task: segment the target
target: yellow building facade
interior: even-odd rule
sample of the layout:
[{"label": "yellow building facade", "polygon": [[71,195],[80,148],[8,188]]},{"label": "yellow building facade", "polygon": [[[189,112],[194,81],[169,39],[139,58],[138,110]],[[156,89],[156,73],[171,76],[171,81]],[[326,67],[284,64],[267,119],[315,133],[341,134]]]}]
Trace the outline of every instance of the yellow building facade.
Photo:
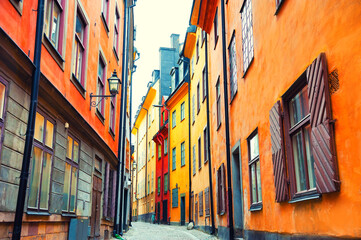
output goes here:
[{"label": "yellow building facade", "polygon": [[189,221],[189,177],[189,124],[188,116],[189,112],[188,101],[188,82],[182,81],[175,89],[166,101],[166,106],[169,110],[169,145],[170,143],[169,150],[170,151],[169,158],[170,184],[170,223],[172,224],[183,225]]}]

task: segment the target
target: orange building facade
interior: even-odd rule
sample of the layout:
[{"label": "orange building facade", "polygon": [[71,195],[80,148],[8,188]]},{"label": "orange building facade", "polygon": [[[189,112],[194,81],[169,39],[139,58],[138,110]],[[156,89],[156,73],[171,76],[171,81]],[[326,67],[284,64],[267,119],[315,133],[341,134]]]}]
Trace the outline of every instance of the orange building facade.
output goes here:
[{"label": "orange building facade", "polygon": [[[46,237],[50,239],[85,239],[79,236],[109,239],[113,231],[118,159],[117,154],[118,150],[121,92],[114,97],[102,99],[90,95],[110,95],[107,79],[116,71],[122,82],[128,73],[123,74],[123,46],[125,1],[90,1],[47,0],[44,6],[44,21],[41,48],[39,95],[36,114],[33,153],[31,158],[21,235],[22,239],[40,239]],[[14,216],[24,149],[25,136],[28,118],[32,77],[35,66],[33,62],[37,16],[38,0],[24,1],[9,0],[0,2],[0,46],[2,54],[0,61],[1,115],[1,173],[0,238],[8,239],[12,236]],[[133,42],[129,41],[128,68],[133,68]],[[128,27],[129,35],[133,36],[133,12],[128,10]],[[128,139],[125,150],[130,151]],[[129,164],[127,164],[126,176],[129,175]],[[124,198],[129,200],[129,189]],[[128,1],[128,7],[134,1]],[[129,204],[130,200],[122,201]],[[127,189],[131,186],[125,185]]]},{"label": "orange building facade", "polygon": [[[232,237],[243,237],[247,239],[287,239],[291,236],[296,239],[322,237],[326,239],[360,237],[360,199],[357,194],[360,183],[359,151],[358,113],[357,91],[361,88],[356,79],[359,74],[360,63],[355,56],[360,48],[358,39],[361,35],[361,25],[358,21],[361,7],[360,2],[319,1],[311,3],[307,1],[270,1],[264,4],[253,0],[235,1],[196,1],[193,6],[190,22],[205,30],[209,37],[209,83],[211,115],[211,139],[213,183],[216,218],[215,222],[218,234],[223,240]],[[225,190],[226,200],[221,196]]]}]

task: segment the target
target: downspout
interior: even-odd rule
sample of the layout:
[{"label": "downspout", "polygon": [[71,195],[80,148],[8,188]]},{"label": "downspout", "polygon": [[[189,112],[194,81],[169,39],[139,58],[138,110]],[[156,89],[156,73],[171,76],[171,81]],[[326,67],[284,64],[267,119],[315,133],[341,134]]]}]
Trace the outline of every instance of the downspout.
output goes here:
[{"label": "downspout", "polygon": [[125,59],[125,68],[122,68],[123,72],[122,81],[122,86],[124,89],[124,97],[122,96],[122,111],[121,115],[122,123],[122,135],[119,136],[122,138],[120,151],[122,152],[119,156],[122,164],[121,175],[121,179],[120,200],[119,223],[119,234],[122,235],[123,233],[123,208],[125,208],[124,203],[124,182],[125,160],[125,153],[124,155],[125,148],[126,126],[125,121],[126,123],[127,101],[127,96],[128,90],[127,92],[128,82],[128,73],[129,73],[128,69],[129,35],[130,22],[129,19],[129,13],[130,9],[127,5],[127,0],[125,0],[125,21],[126,39],[124,35],[123,56],[123,64]]},{"label": "downspout", "polygon": [[[132,110],[132,78],[134,72],[136,72],[132,70],[131,72],[130,87],[130,92],[129,111],[129,129],[130,135],[129,133],[130,151],[129,157],[130,169],[131,169],[130,173],[131,177],[131,182],[133,179],[133,171],[131,162],[132,152],[131,154],[132,139],[131,128]],[[132,185],[131,183],[130,200],[131,200],[130,211],[129,226],[133,226],[131,224],[132,220],[133,202],[133,190]]]},{"label": "downspout", "polygon": [[206,100],[207,112],[207,143],[208,147],[207,151],[208,157],[209,179],[210,198],[211,208],[210,206],[211,212],[211,226],[212,224],[211,230],[211,234],[214,234],[215,232],[214,212],[213,205],[214,205],[213,198],[213,193],[212,172],[211,152],[210,145],[210,127],[211,127],[210,123],[210,119],[209,98],[209,88],[208,67],[208,36],[206,33],[205,40],[205,59],[206,77],[205,82],[206,80],[206,92],[207,96]]},{"label": "downspout", "polygon": [[43,30],[44,14],[44,0],[39,0],[38,2],[36,32],[35,42],[34,57],[34,62],[35,68],[32,77],[31,100],[29,110],[28,121],[22,165],[22,171],[21,169],[19,188],[17,203],[16,208],[14,223],[13,233],[12,240],[19,240],[21,235],[22,221],[26,196],[27,180],[28,182],[30,160],[32,151],[36,114],[38,99],[40,76],[40,66]]},{"label": "downspout", "polygon": [[191,117],[190,108],[190,84],[189,67],[189,63],[187,60],[186,63],[188,66],[188,88],[188,127],[189,141],[188,146],[189,144],[189,205],[188,209],[189,211],[189,223],[192,222],[191,209],[192,211],[191,205],[191,201],[192,183],[192,175],[191,168],[192,170],[191,161],[191,122],[190,115]]},{"label": "downspout", "polygon": [[142,107],[146,112],[147,113],[146,116],[146,151],[145,168],[145,195],[146,209],[146,213],[148,213],[148,204],[147,199],[148,201],[147,190],[147,170],[148,154],[148,123],[149,119],[148,110],[146,108]]},{"label": "downspout", "polygon": [[136,201],[137,207],[136,212],[137,210],[136,219],[137,221],[138,219],[138,207],[139,209],[138,203],[139,205],[138,196],[138,175],[139,161],[138,163],[139,155],[139,129],[135,127],[133,127],[137,129],[137,157],[136,162],[137,160],[136,176],[136,187],[135,185],[136,193]]},{"label": "downspout", "polygon": [[230,140],[229,120],[228,97],[228,92],[227,69],[226,48],[226,44],[225,21],[225,17],[224,0],[221,0],[221,6],[222,28],[222,44],[223,66],[223,72],[224,98],[225,120],[226,142],[227,169],[228,201],[228,218],[230,230],[229,233],[229,239],[233,239],[234,234],[233,223],[233,211],[232,196],[231,177],[231,173]]},{"label": "downspout", "polygon": [[[168,123],[168,134],[167,138],[168,140],[167,145],[168,151],[167,155],[168,165],[168,191],[168,202],[167,200],[168,208],[168,215],[170,216],[171,207],[169,203],[170,198],[171,200],[170,191],[170,157],[170,144],[171,140],[170,135],[170,122],[169,120],[170,112],[166,105],[164,103],[164,106],[167,112],[168,112],[167,117]],[[169,218],[165,221],[170,225],[170,218]],[[169,219],[169,222],[168,220]]]}]

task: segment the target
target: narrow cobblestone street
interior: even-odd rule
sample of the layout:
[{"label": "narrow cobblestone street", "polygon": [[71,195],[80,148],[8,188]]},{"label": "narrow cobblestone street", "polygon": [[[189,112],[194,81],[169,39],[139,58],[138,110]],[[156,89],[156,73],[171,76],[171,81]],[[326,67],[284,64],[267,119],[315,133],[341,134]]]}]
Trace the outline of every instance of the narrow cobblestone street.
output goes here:
[{"label": "narrow cobblestone street", "polygon": [[152,240],[168,240],[172,239],[177,240],[214,240],[218,239],[217,237],[210,235],[198,230],[192,229],[194,230],[187,230],[186,226],[176,226],[152,224],[148,223],[140,222],[132,222],[132,226],[129,231],[122,236],[127,240],[139,240],[143,239]]}]

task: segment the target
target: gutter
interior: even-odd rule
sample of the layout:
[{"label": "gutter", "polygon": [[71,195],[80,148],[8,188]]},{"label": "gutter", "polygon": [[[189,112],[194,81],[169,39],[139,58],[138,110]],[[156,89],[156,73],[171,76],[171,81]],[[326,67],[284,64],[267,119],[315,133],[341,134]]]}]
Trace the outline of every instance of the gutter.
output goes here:
[{"label": "gutter", "polygon": [[230,135],[229,123],[228,94],[228,87],[227,72],[226,45],[226,41],[225,18],[225,13],[224,0],[221,0],[221,6],[222,28],[222,45],[223,67],[223,78],[224,98],[225,120],[226,142],[227,171],[228,199],[228,220],[230,229],[229,234],[229,239],[233,239],[234,235],[233,222],[233,203],[232,203],[231,170]]}]

